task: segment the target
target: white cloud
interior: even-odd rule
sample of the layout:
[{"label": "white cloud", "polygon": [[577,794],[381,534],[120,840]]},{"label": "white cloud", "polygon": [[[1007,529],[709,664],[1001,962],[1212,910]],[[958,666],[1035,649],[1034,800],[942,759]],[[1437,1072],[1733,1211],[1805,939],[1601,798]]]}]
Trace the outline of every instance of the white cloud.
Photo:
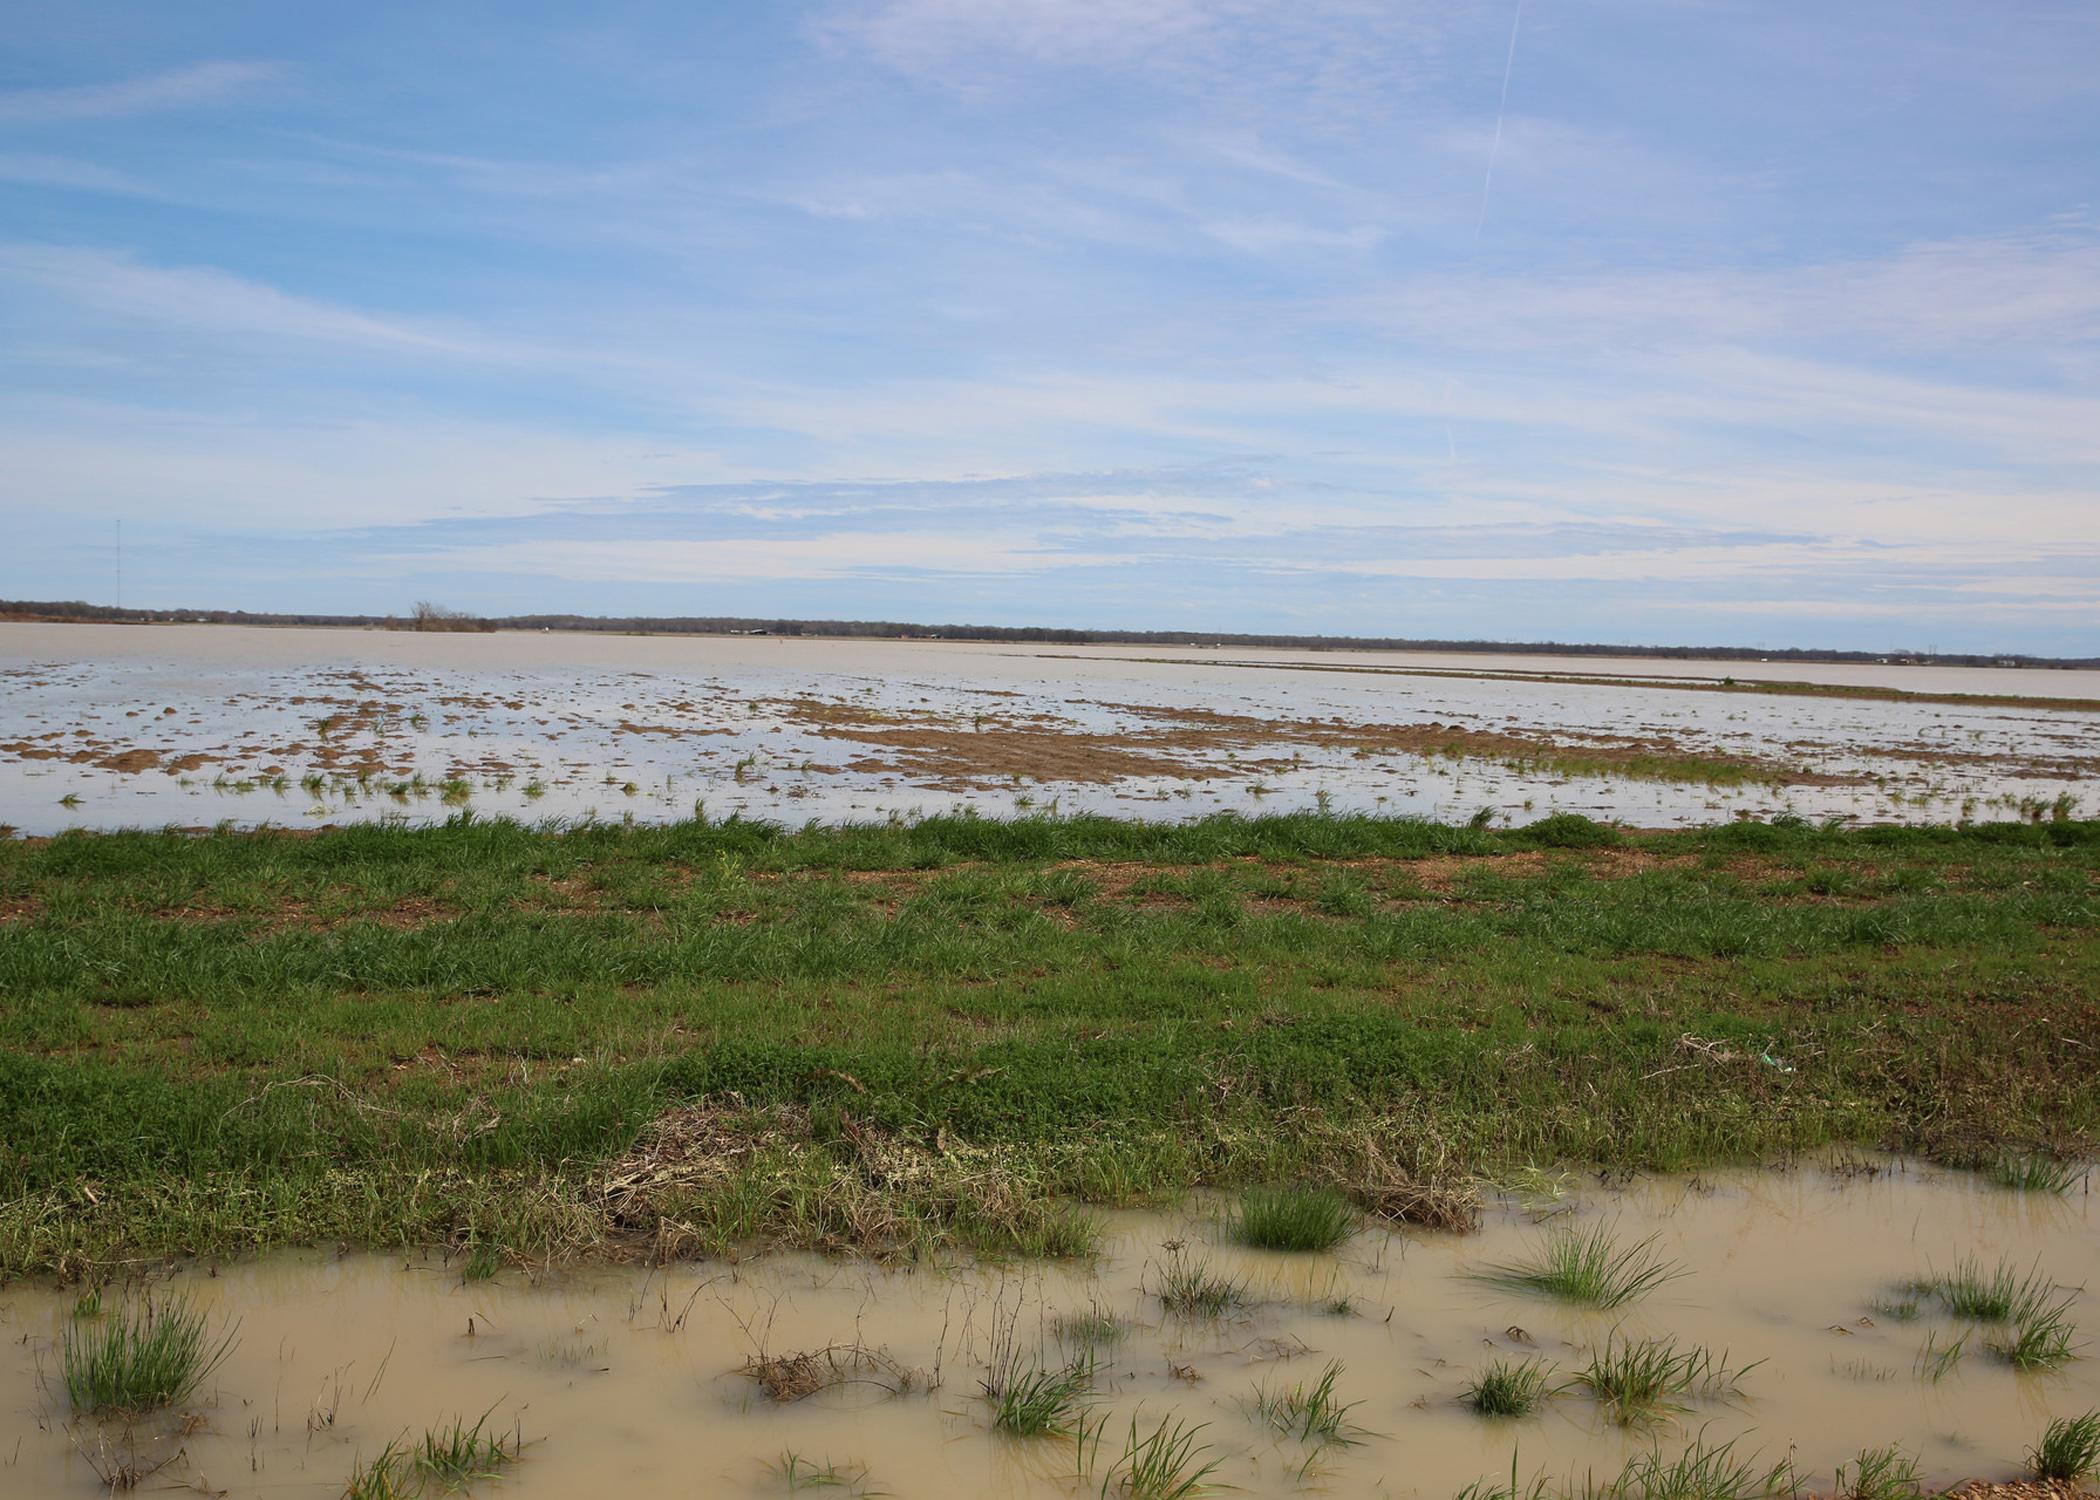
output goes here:
[{"label": "white cloud", "polygon": [[28,282],[79,305],[131,319],[213,329],[222,332],[406,350],[427,354],[475,352],[455,337],[301,296],[212,268],[171,268],[149,265],[128,254],[98,249],[0,242],[0,278]]},{"label": "white cloud", "polygon": [[124,517],[227,533],[323,533],[370,526],[410,525],[451,516],[524,516],[582,498],[635,495],[664,484],[744,476],[705,447],[632,435],[577,434],[537,424],[435,420],[409,411],[329,422],[208,412],[188,414],[103,404],[46,402],[31,410],[17,406],[0,430],[0,511],[13,511],[25,524],[31,517]]},{"label": "white cloud", "polygon": [[420,569],[533,574],[580,581],[737,582],[919,576],[924,574],[999,575],[1131,563],[1129,556],[1064,551],[1026,533],[979,532],[967,535],[847,530],[812,537],[515,542],[402,554],[396,561]]},{"label": "white cloud", "polygon": [[41,124],[138,115],[214,103],[279,77],[280,70],[275,64],[234,61],[211,61],[129,80],[95,84],[0,91],[0,123]]},{"label": "white cloud", "polygon": [[1374,248],[1384,239],[1384,231],[1373,225],[1359,225],[1346,229],[1331,229],[1273,219],[1221,221],[1204,224],[1204,232],[1218,241],[1242,252],[1263,255],[1306,251],[1360,253]]},{"label": "white cloud", "polygon": [[26,186],[49,187],[135,197],[157,197],[162,195],[152,185],[131,175],[90,162],[67,157],[39,153],[0,152],[0,181]]},{"label": "white cloud", "polygon": [[1287,120],[1297,129],[1352,128],[1389,113],[1397,97],[1441,74],[1446,39],[1484,7],[1464,0],[1298,0],[1282,5],[1270,0],[848,0],[817,25],[817,35],[836,49],[856,52],[925,84],[992,100],[1029,70],[1083,68],[1132,75],[1200,100],[1220,118],[1244,122],[1250,111]]}]

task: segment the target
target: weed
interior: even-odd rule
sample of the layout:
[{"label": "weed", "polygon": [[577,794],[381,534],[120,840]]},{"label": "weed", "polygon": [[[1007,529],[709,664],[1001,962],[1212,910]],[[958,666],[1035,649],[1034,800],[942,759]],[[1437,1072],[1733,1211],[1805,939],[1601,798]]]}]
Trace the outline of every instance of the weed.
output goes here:
[{"label": "weed", "polygon": [[1358,1403],[1339,1403],[1334,1389],[1343,1368],[1339,1360],[1328,1363],[1318,1381],[1308,1386],[1302,1382],[1283,1391],[1258,1388],[1250,1402],[1253,1413],[1266,1424],[1299,1441],[1324,1445],[1352,1445],[1359,1440],[1355,1426],[1347,1418]]},{"label": "weed", "polygon": [[468,1428],[460,1418],[443,1428],[427,1430],[412,1454],[414,1469],[419,1476],[449,1489],[459,1489],[479,1480],[493,1478],[520,1455],[522,1439],[515,1431],[508,1435],[486,1433],[485,1428],[493,1407]]},{"label": "weed", "polygon": [[1924,1490],[1917,1459],[1891,1445],[1862,1451],[1850,1465],[1839,1465],[1835,1472],[1833,1500],[1917,1500]]},{"label": "weed", "polygon": [[2013,1310],[2010,1332],[1988,1341],[1987,1347],[2017,1368],[2024,1370],[2055,1368],[2072,1358],[2074,1326],[2067,1315],[2076,1293],[2036,1290],[2023,1298]]},{"label": "weed", "polygon": [[1246,1302],[1244,1284],[1212,1271],[1207,1262],[1189,1259],[1183,1249],[1176,1247],[1169,1251],[1168,1258],[1160,1272],[1157,1294],[1166,1311],[1188,1317],[1219,1317]]},{"label": "weed", "polygon": [[1084,1355],[1094,1356],[1121,1343],[1128,1330],[1123,1318],[1093,1303],[1085,1311],[1060,1315],[1053,1320],[1054,1333],[1061,1343],[1078,1348]]},{"label": "weed", "polygon": [[1658,1255],[1653,1236],[1625,1245],[1605,1226],[1589,1230],[1561,1229],[1548,1235],[1528,1261],[1491,1266],[1476,1275],[1476,1279],[1515,1290],[1527,1291],[1600,1308],[1617,1308],[1688,1272]]},{"label": "weed", "polygon": [[1914,1322],[1920,1315],[1921,1307],[1918,1295],[1908,1294],[1901,1296],[1888,1296],[1876,1298],[1868,1303],[1868,1311],[1877,1317],[1900,1323]]},{"label": "weed", "polygon": [[2028,1463],[2037,1477],[2042,1479],[2078,1482],[2100,1472],[2100,1411],[2090,1411],[2079,1418],[2060,1418],[2051,1421],[2036,1446],[2028,1455]]},{"label": "weed", "polygon": [[1257,1188],[1244,1193],[1232,1230],[1241,1242],[1256,1248],[1283,1251],[1328,1251],[1355,1232],[1355,1212],[1343,1197],[1329,1189],[1279,1188]]},{"label": "weed", "polygon": [[490,1241],[477,1240],[471,1243],[462,1266],[462,1283],[474,1283],[493,1279],[503,1267],[504,1255],[501,1246]]},{"label": "weed", "polygon": [[1952,1271],[1915,1282],[1910,1290],[1936,1299],[1953,1316],[1979,1322],[2011,1322],[2017,1310],[2047,1294],[2050,1285],[2031,1270],[2023,1275],[2009,1260],[1988,1269],[1972,1258],[1958,1263]]},{"label": "weed", "polygon": [[1633,1457],[1616,1477],[1599,1487],[1585,1480],[1580,1500],[1768,1500],[1797,1493],[1791,1466],[1785,1461],[1763,1468],[1752,1458],[1737,1457],[1733,1441],[1712,1446],[1699,1439],[1676,1458],[1667,1461],[1656,1450]]},{"label": "weed", "polygon": [[1590,1391],[1605,1407],[1612,1420],[1624,1426],[1650,1421],[1684,1408],[1683,1402],[1697,1398],[1716,1398],[1739,1393],[1739,1378],[1755,1365],[1731,1369],[1725,1351],[1717,1357],[1706,1346],[1695,1345],[1681,1351],[1668,1338],[1620,1341],[1613,1335],[1574,1380]]},{"label": "weed", "polygon": [[1491,1363],[1468,1383],[1465,1400],[1484,1416],[1500,1417],[1529,1415],[1553,1394],[1549,1381],[1551,1367],[1542,1359],[1528,1358],[1519,1360],[1502,1359]]},{"label": "weed", "polygon": [[236,1337],[233,1328],[214,1338],[206,1317],[178,1295],[157,1302],[149,1298],[134,1306],[121,1306],[98,1323],[71,1322],[61,1333],[61,1361],[67,1394],[73,1410],[90,1413],[141,1413],[184,1401],[230,1354]]},{"label": "weed", "polygon": [[395,1439],[388,1442],[373,1459],[358,1465],[352,1470],[342,1500],[409,1500],[418,1494],[422,1486],[410,1452]]},{"label": "weed", "polygon": [[820,1463],[806,1458],[792,1450],[787,1450],[766,1467],[774,1474],[789,1495],[815,1490],[840,1490],[851,1496],[872,1500],[884,1492],[867,1488],[868,1468],[859,1464],[842,1465],[827,1459]]},{"label": "weed", "polygon": [[1472,1482],[1457,1493],[1455,1500],[1548,1500],[1552,1492],[1544,1475],[1535,1476],[1529,1485],[1520,1485],[1518,1479],[1518,1453],[1512,1448],[1510,1476],[1506,1484],[1498,1480],[1481,1479]]},{"label": "weed", "polygon": [[1921,1379],[1937,1385],[1955,1370],[1966,1351],[1967,1335],[1960,1336],[1948,1344],[1939,1344],[1938,1333],[1930,1332],[1914,1363],[1914,1368]]},{"label": "weed", "polygon": [[1089,1353],[1061,1367],[1046,1367],[1025,1358],[1015,1339],[1011,1317],[993,1333],[990,1368],[979,1384],[986,1399],[992,1404],[994,1428],[1021,1437],[1061,1436],[1075,1433],[1090,1392],[1094,1365]]},{"label": "weed", "polygon": [[1150,1431],[1141,1433],[1138,1416],[1133,1415],[1123,1454],[1100,1485],[1102,1496],[1119,1495],[1128,1500],[1185,1500],[1207,1492],[1206,1482],[1222,1461],[1215,1457],[1203,1458],[1212,1450],[1197,1439],[1208,1424],[1188,1425],[1178,1419],[1164,1418]]},{"label": "weed", "polygon": [[2081,1165],[2038,1154],[2008,1154],[1995,1159],[1987,1169],[1990,1179],[2001,1186],[2018,1191],[2065,1195],[2086,1176],[2087,1169]]}]

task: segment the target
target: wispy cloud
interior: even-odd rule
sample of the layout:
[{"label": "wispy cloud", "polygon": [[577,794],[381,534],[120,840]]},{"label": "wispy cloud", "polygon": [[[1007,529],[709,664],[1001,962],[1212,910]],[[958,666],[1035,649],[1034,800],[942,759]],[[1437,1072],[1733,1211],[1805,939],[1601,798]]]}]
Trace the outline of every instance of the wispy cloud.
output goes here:
[{"label": "wispy cloud", "polygon": [[282,71],[276,64],[244,61],[209,61],[140,77],[110,82],[0,91],[0,123],[50,124],[141,115],[216,103],[278,78]]},{"label": "wispy cloud", "polygon": [[1442,75],[1446,41],[1480,6],[1419,0],[1300,0],[1286,7],[1255,0],[850,0],[819,21],[816,34],[837,50],[857,53],[926,85],[990,99],[1044,69],[1084,69],[1140,79],[1215,103],[1232,100],[1240,112],[1290,118],[1299,129],[1355,129],[1389,114],[1397,97]]},{"label": "wispy cloud", "polygon": [[413,320],[392,318],[288,293],[264,283],[211,268],[154,266],[128,253],[91,247],[40,245],[0,241],[0,280],[26,283],[95,312],[148,323],[205,330],[223,338],[256,335],[274,340],[339,344],[417,354],[483,359],[516,357],[516,347]]},{"label": "wispy cloud", "polygon": [[137,176],[91,162],[69,157],[41,153],[0,151],[0,181],[23,186],[46,187],[105,194],[150,198],[162,196],[153,185]]}]

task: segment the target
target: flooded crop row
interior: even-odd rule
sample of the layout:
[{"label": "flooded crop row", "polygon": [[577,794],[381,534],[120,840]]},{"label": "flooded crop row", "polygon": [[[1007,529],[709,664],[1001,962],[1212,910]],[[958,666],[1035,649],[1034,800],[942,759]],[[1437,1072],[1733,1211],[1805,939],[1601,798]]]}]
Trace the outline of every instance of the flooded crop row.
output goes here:
[{"label": "flooded crop row", "polygon": [[791,823],[870,820],[968,809],[997,816],[1089,812],[1178,820],[1214,811],[1269,812],[1316,807],[1461,821],[1483,814],[1514,823],[1565,811],[1646,826],[1691,825],[1784,812],[1883,821],[2070,817],[2100,762],[2100,674],[1897,668],[1824,670],[1827,689],[1940,695],[1893,700],[1756,689],[1754,665],[1696,678],[1683,663],[1266,652],[1203,656],[958,643],[547,634],[417,635],[384,631],[0,625],[0,824],[25,833],[170,824],[316,826],[368,819],[435,819],[462,810],[527,818],[667,820],[738,814]]},{"label": "flooded crop row", "polygon": [[[2100,1406],[2100,1362],[2092,1359],[2100,1222],[2084,1184],[2027,1193],[1917,1164],[1849,1162],[1808,1170],[1649,1180],[1614,1189],[1543,1174],[1496,1195],[1480,1233],[1461,1235],[1351,1225],[1331,1252],[1246,1249],[1230,1202],[1112,1217],[1096,1262],[910,1269],[778,1254],[735,1263],[534,1271],[480,1260],[304,1252],[83,1289],[19,1284],[0,1294],[6,1339],[0,1361],[0,1492],[92,1496],[116,1473],[210,1494],[335,1497],[353,1478],[459,1459],[468,1488],[519,1497],[843,1494],[1064,1496],[1124,1489],[1144,1462],[1239,1493],[1450,1496],[1479,1478],[1608,1479],[1645,1456],[1720,1452],[1762,1477],[1783,1461],[1805,1488],[1830,1493],[1838,1466],[1890,1444],[1928,1482],[2017,1475],[2046,1424]],[[66,1394],[67,1352],[150,1298],[197,1311],[226,1356],[185,1399],[145,1417],[87,1417]],[[1998,1291],[2054,1311],[2067,1342],[2049,1358],[2023,1358],[2031,1311],[1992,1304]],[[1571,1282],[1554,1256],[1591,1248]]]}]

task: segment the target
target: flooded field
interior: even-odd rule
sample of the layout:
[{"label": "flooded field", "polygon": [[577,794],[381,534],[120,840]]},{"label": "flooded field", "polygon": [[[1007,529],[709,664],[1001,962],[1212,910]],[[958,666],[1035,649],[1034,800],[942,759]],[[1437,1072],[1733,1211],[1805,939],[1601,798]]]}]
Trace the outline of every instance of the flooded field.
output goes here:
[{"label": "flooded field", "polygon": [[[1496,1196],[1477,1235],[1366,1227],[1331,1253],[1256,1253],[1235,1243],[1229,1203],[1113,1216],[1097,1262],[902,1270],[801,1256],[469,1277],[465,1261],[309,1253],[189,1268],[154,1281],[153,1296],[186,1296],[234,1339],[229,1356],[189,1401],[133,1422],[75,1416],[59,1374],[61,1343],[147,1293],[119,1281],[83,1306],[80,1288],[18,1283],[1,1294],[0,1491],[34,1496],[97,1495],[116,1467],[163,1464],[148,1484],[209,1494],[334,1497],[385,1449],[461,1418],[500,1439],[487,1490],[514,1496],[769,1496],[804,1490],[909,1496],[1117,1493],[1131,1441],[1182,1424],[1188,1465],[1236,1493],[1449,1496],[1481,1476],[1611,1479],[1630,1458],[1724,1445],[1760,1475],[1784,1459],[1805,1487],[1829,1493],[1835,1469],[1868,1448],[1896,1445],[1933,1481],[2016,1475],[2046,1423],[2100,1406],[2100,1362],[2089,1357],[2100,1271],[2100,1217],[2086,1188],[2028,1194],[1917,1164],[1859,1161],[1810,1170],[1641,1181],[1619,1190],[1547,1175]],[[1617,1309],[1586,1309],[1488,1279],[1569,1234],[1599,1233],[1651,1256],[1660,1276]],[[1949,1312],[1952,1283],[2004,1264],[2074,1324],[2071,1358],[2022,1370],[2003,1353],[2013,1328]],[[1659,1346],[1703,1358],[1652,1404],[1614,1402],[1582,1381],[1597,1356]],[[1047,1436],[1001,1431],[984,1387],[1077,1369],[1076,1392]],[[1529,1415],[1485,1417],[1470,1402],[1471,1383],[1495,1362],[1536,1361],[1545,1391]],[[1211,1307],[1172,1306],[1172,1293],[1198,1271],[1225,1289]]]},{"label": "flooded field", "polygon": [[2100,673],[1344,653],[1160,650],[774,638],[648,637],[7,624],[0,627],[0,824],[31,835],[78,827],[337,824],[366,819],[434,820],[461,809],[526,818],[670,820],[740,814],[795,824],[904,817],[966,808],[997,816],[1095,811],[1174,820],[1216,811],[1281,811],[1314,806],[1461,821],[1487,811],[1506,822],[1570,811],[1645,826],[1691,825],[1785,812],[1886,822],[2070,816],[2100,763]]}]

